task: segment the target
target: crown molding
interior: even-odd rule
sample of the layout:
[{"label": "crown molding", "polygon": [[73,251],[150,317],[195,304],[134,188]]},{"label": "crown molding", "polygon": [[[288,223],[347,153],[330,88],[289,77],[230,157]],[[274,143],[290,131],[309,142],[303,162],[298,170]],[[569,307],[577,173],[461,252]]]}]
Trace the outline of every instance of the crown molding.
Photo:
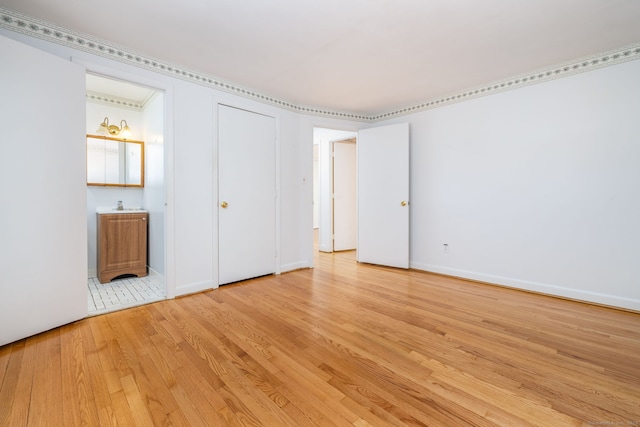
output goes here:
[{"label": "crown molding", "polygon": [[[640,58],[640,43],[635,44],[568,62],[553,67],[545,68],[442,97],[435,98],[421,103],[387,112],[370,115],[329,110],[324,108],[301,105],[260,93],[195,71],[135,52],[128,48],[118,46],[102,40],[53,25],[0,7],[0,27],[13,31],[131,65],[254,100],[299,113],[348,120],[371,122],[393,118],[497,93],[622,63]],[[117,105],[117,99],[108,96],[105,102]]]},{"label": "crown molding", "polygon": [[113,60],[149,70],[237,95],[300,113],[360,121],[369,121],[368,115],[349,113],[293,104],[285,100],[266,95],[189,69],[138,53],[128,48],[118,46],[91,36],[82,34],[0,7],[0,27],[50,42],[90,53]]},{"label": "crown molding", "polygon": [[133,110],[138,111],[143,111],[147,102],[141,102],[111,95],[95,92],[87,91],[86,96],[87,101],[95,103]]},{"label": "crown molding", "polygon": [[370,121],[386,120],[395,117],[418,112],[493,94],[544,82],[618,64],[629,61],[640,59],[640,42],[628,46],[557,65],[552,67],[541,69],[484,85],[461,92],[457,92],[446,96],[433,99],[419,104],[389,112],[369,116]]}]

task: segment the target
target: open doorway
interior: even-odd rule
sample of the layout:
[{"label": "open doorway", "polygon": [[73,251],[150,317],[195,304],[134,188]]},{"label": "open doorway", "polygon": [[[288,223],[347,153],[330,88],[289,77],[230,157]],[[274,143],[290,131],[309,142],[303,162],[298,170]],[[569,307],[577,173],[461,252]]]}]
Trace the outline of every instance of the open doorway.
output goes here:
[{"label": "open doorway", "polygon": [[[350,238],[342,239],[348,234],[355,231],[355,216],[352,221],[347,218],[351,209],[355,215],[355,148],[357,132],[315,127],[314,132],[314,163],[313,167],[314,177],[314,216],[313,220],[315,241],[314,248],[322,252],[332,252],[336,250],[355,249],[355,233],[353,243],[343,243]],[[335,171],[334,153],[335,142],[339,144],[341,158],[338,167]],[[335,196],[336,184],[339,190],[339,212],[336,212]],[[336,248],[335,243],[336,232],[340,234],[338,237],[339,243]],[[335,213],[341,216],[335,221]],[[352,183],[347,182],[350,178],[354,179]],[[350,190],[354,194],[348,196]]]},{"label": "open doorway", "polygon": [[[87,185],[87,212],[89,315],[101,314],[164,299],[167,295],[165,281],[165,202],[164,161],[165,97],[162,91],[112,78],[88,73],[86,79],[86,135],[96,135],[101,124],[105,122],[115,125],[121,130],[126,125],[130,131],[129,135],[108,133],[109,138],[142,141],[144,155],[143,170],[143,185],[130,186],[125,183],[98,185]],[[125,273],[103,283],[98,280],[98,212],[108,212],[118,208],[119,203],[127,213],[135,211],[144,215],[146,238],[146,244],[143,248],[146,275],[139,277]]]}]

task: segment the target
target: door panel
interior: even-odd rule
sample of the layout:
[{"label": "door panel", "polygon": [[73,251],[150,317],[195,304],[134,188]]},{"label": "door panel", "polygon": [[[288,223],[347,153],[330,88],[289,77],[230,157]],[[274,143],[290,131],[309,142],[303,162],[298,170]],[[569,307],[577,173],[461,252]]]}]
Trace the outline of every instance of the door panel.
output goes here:
[{"label": "door panel", "polygon": [[333,243],[333,251],[351,250],[356,248],[356,148],[355,138],[347,141],[333,141],[333,232],[334,236]]},{"label": "door panel", "polygon": [[409,123],[398,124],[359,131],[357,144],[358,192],[358,234],[357,260],[361,262],[404,268],[409,268]]},{"label": "door panel", "polygon": [[0,126],[2,130],[0,164],[0,192],[3,201],[0,213],[0,292],[0,345],[24,338],[82,318],[87,315],[87,244],[85,124],[85,71],[83,67],[31,47],[0,36],[0,55],[3,59],[0,69],[0,103],[2,107]]},{"label": "door panel", "polygon": [[275,141],[276,135],[275,118],[256,113],[227,106],[220,105],[218,110],[219,154],[218,163],[219,177],[219,284],[224,284],[259,276],[274,273],[276,260],[275,223]]}]

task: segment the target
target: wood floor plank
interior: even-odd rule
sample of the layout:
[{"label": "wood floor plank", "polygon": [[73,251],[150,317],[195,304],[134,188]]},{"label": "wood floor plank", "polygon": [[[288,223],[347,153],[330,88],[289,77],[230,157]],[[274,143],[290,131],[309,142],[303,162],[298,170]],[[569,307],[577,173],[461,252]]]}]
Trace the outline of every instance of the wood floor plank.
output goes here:
[{"label": "wood floor plank", "polygon": [[[324,379],[315,375],[315,370],[310,370],[298,360],[294,359],[295,354],[290,354],[286,351],[279,351],[281,350],[273,346],[270,350],[273,354],[272,362],[281,369],[281,373],[280,378],[283,384],[303,396],[308,404],[325,415],[326,417],[337,425],[345,425],[345,421],[349,423],[353,423],[360,419],[358,415],[352,412],[347,408],[342,408],[340,403],[345,396],[343,392],[334,388]],[[327,373],[323,372],[323,376]]]},{"label": "wood floor plank", "polygon": [[64,417],[64,425],[98,425],[99,417],[96,405],[92,402],[94,394],[91,384],[90,372],[88,370],[88,355],[92,353],[92,340],[89,338],[85,345],[83,330],[89,330],[88,325],[78,322],[71,325],[67,325],[61,328],[61,359],[62,379],[62,393]]},{"label": "wood floor plank", "polygon": [[9,362],[11,355],[12,349],[8,346],[2,346],[0,349],[0,390],[8,372],[7,366]]},{"label": "wood floor plank", "polygon": [[[27,339],[31,342],[35,350],[34,361],[34,370],[31,387],[28,424],[33,425],[64,425],[64,418],[60,398],[62,394],[62,381],[60,343],[60,329],[54,329]],[[61,408],[55,411],[47,410],[57,405]]]},{"label": "wood floor plank", "polygon": [[100,418],[106,420],[110,419],[113,421],[107,425],[125,426],[129,425],[132,426],[136,425],[136,419],[138,415],[134,413],[132,408],[130,407],[123,387],[122,388],[110,394],[112,403],[103,414],[104,418]]},{"label": "wood floor plank", "polygon": [[[22,403],[29,403],[23,394],[24,387],[20,387],[21,378],[22,371],[29,368],[29,363],[23,363],[23,359],[25,355],[25,340],[21,340],[14,344],[1,347],[0,351],[4,360],[3,367],[2,383],[0,383],[0,426],[9,426],[19,417],[15,417]],[[12,414],[14,417],[12,421]],[[24,425],[24,422],[20,424]]]},{"label": "wood floor plank", "polygon": [[[125,391],[128,401],[133,397],[138,405],[141,400],[147,409],[153,425],[165,425],[169,419],[169,415],[178,409],[178,405],[163,380],[162,374],[157,368],[151,355],[155,353],[155,346],[151,339],[154,334],[155,330],[149,321],[148,312],[145,308],[136,308],[129,311],[130,317],[121,316],[116,319],[124,321],[114,326],[124,333],[121,337],[121,344],[133,349],[136,361],[128,363],[133,374],[120,379],[123,385],[129,387],[130,392]],[[130,384],[131,378],[135,378],[134,385]],[[116,321],[115,317],[111,319],[112,323]]]},{"label": "wood floor plank", "polygon": [[65,425],[376,426],[390,425],[465,426],[557,426],[640,425],[640,314],[421,272],[358,264],[352,252],[316,255],[316,267],[224,286],[215,290],[91,318],[0,347],[0,426]]}]

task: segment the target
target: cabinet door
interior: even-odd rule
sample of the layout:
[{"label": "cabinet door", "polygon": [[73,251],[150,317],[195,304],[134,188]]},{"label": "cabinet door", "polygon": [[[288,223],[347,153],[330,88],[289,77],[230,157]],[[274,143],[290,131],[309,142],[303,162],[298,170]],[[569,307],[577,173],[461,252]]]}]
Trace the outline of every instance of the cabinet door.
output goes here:
[{"label": "cabinet door", "polygon": [[104,283],[119,275],[125,274],[146,275],[147,247],[147,214],[104,214],[99,216],[98,257],[98,266],[99,280]]}]

